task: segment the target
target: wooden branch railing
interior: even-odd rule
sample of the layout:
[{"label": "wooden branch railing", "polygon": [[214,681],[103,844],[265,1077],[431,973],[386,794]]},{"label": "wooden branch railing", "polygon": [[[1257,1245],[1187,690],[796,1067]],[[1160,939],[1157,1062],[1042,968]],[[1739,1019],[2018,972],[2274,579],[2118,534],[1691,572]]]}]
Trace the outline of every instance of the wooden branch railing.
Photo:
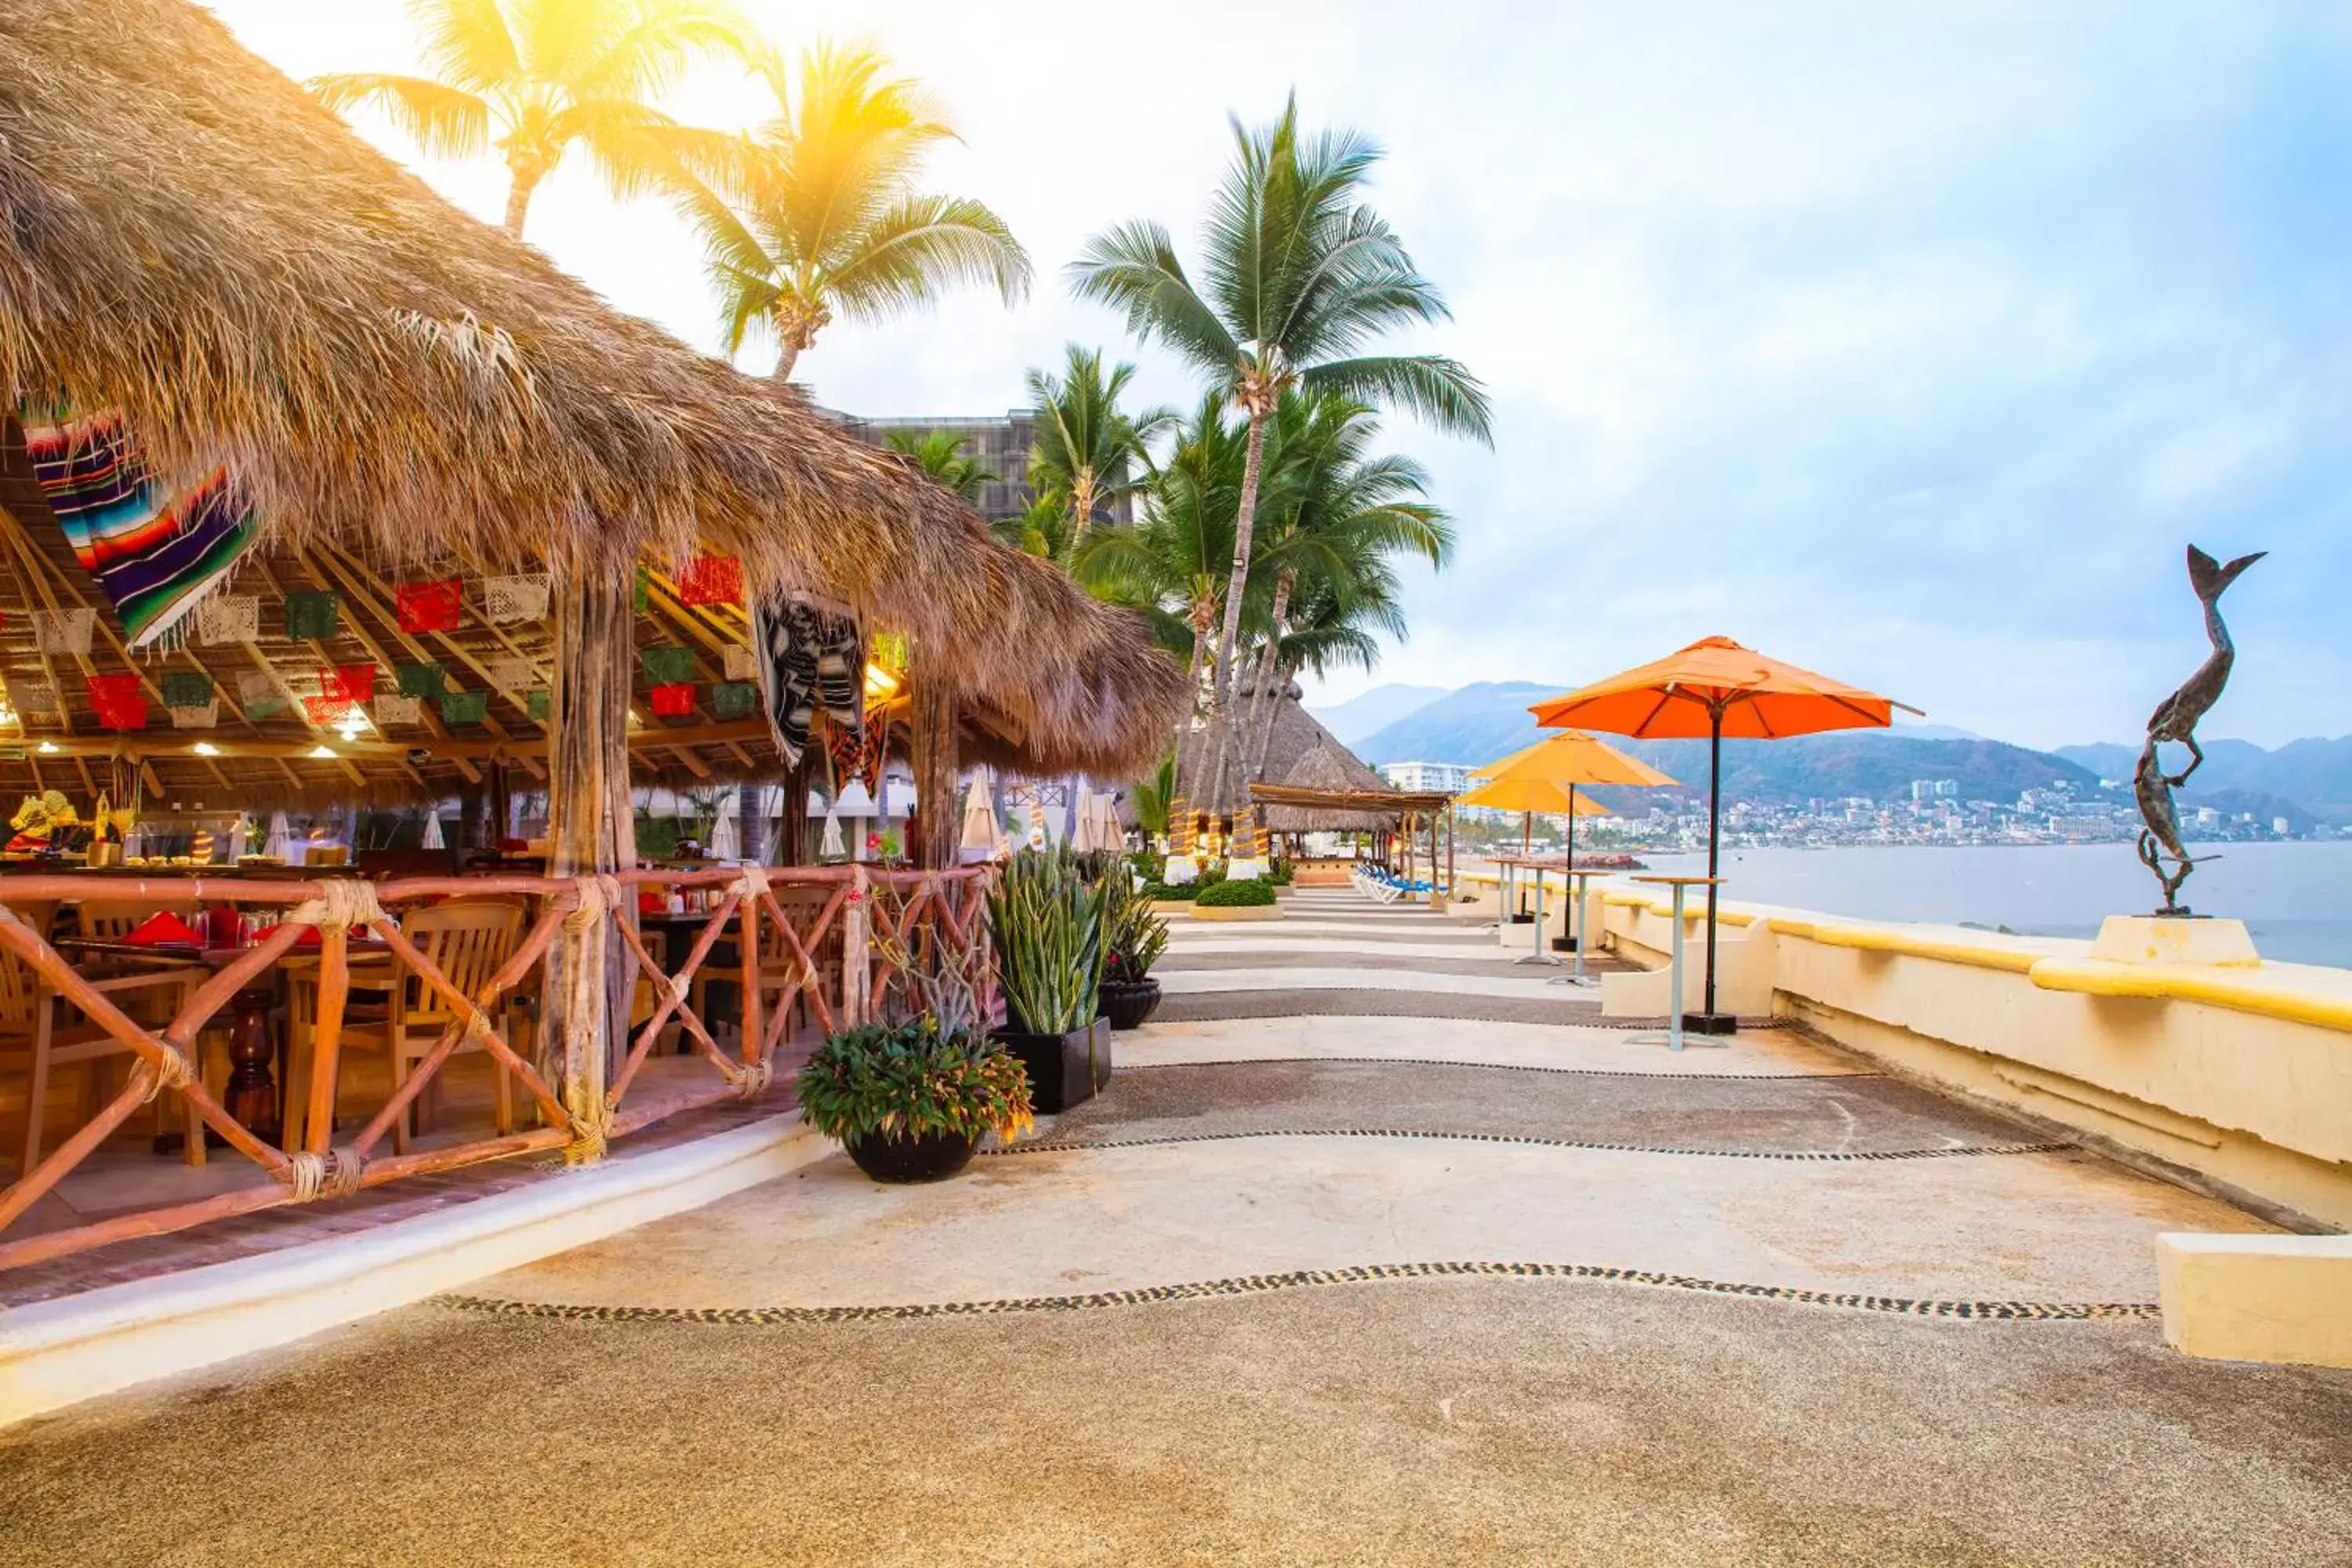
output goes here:
[{"label": "wooden branch railing", "polygon": [[[223,877],[142,881],[75,873],[0,879],[0,961],[22,964],[37,1009],[72,1008],[88,1024],[82,1039],[110,1041],[133,1060],[128,1081],[94,1115],[0,1190],[0,1269],[34,1264],[122,1239],[164,1233],[267,1208],[333,1199],[409,1177],[538,1151],[593,1146],[690,1108],[766,1094],[788,1060],[795,1019],[820,1035],[945,994],[969,996],[983,1024],[995,1011],[983,871],[908,872],[847,867],[621,872],[618,906],[591,880],[514,876],[284,882]],[[185,1000],[160,1029],[132,1018],[110,994],[110,982],[84,975],[19,910],[84,901],[225,905],[275,914],[278,929],[184,991]],[[617,928],[630,977],[649,986],[653,1005],[616,1058],[601,1099],[608,1126],[576,1126],[563,1089],[509,1039],[504,1022],[583,902]],[[260,1180],[250,1186],[12,1239],[6,1231],[163,1089],[184,1094],[196,1122],[257,1167]],[[289,1110],[301,1106],[303,1135],[283,1150],[238,1120],[202,1078],[203,1037],[227,1007],[268,979],[313,929],[319,936],[309,1080],[278,1085]],[[370,970],[364,987],[412,986],[453,1016],[348,1143],[333,1138],[337,1095],[352,1020],[354,941],[380,945],[392,963]],[[479,1049],[522,1088],[537,1112],[538,1127],[387,1155],[378,1152],[462,1050]],[[407,911],[448,900],[523,900],[527,927],[493,974],[467,994],[400,923]],[[635,901],[643,891],[713,900],[702,929],[676,971],[666,971],[641,933]],[[710,1075],[698,1086],[648,1089],[645,1068],[673,1023]],[[731,1050],[692,1003],[697,978],[733,984],[742,1000]],[[736,953],[730,968],[711,965],[723,943]],[[44,1021],[28,1048],[43,1050],[51,1034]],[[576,1053],[541,1051],[540,1060],[562,1063]]]}]

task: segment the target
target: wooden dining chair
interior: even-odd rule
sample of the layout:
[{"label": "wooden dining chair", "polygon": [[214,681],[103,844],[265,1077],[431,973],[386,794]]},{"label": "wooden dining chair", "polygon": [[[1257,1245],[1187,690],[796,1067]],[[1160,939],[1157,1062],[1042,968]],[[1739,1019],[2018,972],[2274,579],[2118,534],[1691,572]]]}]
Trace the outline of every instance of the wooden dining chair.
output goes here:
[{"label": "wooden dining chair", "polygon": [[[455,900],[413,911],[401,921],[403,933],[461,994],[476,995],[511,957],[522,938],[525,912],[519,903],[498,900]],[[389,1060],[394,1094],[460,1013],[414,973],[378,971],[385,1000],[375,1005],[361,998],[367,966],[354,966],[354,1001],[347,1003],[340,1048],[345,1055],[360,1050],[382,1051]],[[288,1147],[293,1147],[296,1097],[307,1104],[309,1080],[314,1068],[319,975],[315,958],[289,970]],[[407,1152],[413,1135],[431,1130],[440,1096],[437,1079],[393,1127],[395,1152]],[[514,1079],[502,1064],[493,1076],[496,1130],[502,1134],[514,1131]],[[530,1047],[525,1014],[511,990],[498,1009],[509,1044],[525,1056]],[[483,1048],[461,1040],[458,1052]]]},{"label": "wooden dining chair", "polygon": [[[739,913],[690,984],[690,1004],[708,1025],[707,987],[713,982],[732,984],[740,998],[745,976],[740,947],[741,918]],[[769,1019],[793,979],[796,961],[770,920],[763,919],[761,928],[762,1020]],[[777,903],[789,918],[812,920],[832,895],[828,888],[781,886],[772,889]],[[838,940],[843,922],[837,915],[829,933],[810,953],[817,970],[816,984],[824,987],[827,975],[838,975]],[[794,1001],[803,1026],[812,1016],[805,990]],[[733,962],[724,962],[721,955],[732,952]]]}]

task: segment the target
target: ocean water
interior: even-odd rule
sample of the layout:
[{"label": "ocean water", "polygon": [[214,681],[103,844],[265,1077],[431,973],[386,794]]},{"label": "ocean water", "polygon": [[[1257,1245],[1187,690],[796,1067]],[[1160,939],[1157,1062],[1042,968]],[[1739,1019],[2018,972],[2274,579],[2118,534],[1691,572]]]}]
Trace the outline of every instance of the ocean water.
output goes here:
[{"label": "ocean water", "polygon": [[[2128,844],[2087,846],[1941,847],[1854,847],[1726,850],[1721,867],[1725,897],[1864,919],[2000,927],[2027,934],[2089,938],[2107,913],[2149,913],[2161,900],[2157,884]],[[2352,841],[2197,846],[2221,858],[2200,863],[2182,890],[2182,900],[2199,913],[2244,920],[2263,956],[2285,962],[2352,967]],[[1658,872],[1703,873],[1705,855],[1644,853],[1641,858]]]}]

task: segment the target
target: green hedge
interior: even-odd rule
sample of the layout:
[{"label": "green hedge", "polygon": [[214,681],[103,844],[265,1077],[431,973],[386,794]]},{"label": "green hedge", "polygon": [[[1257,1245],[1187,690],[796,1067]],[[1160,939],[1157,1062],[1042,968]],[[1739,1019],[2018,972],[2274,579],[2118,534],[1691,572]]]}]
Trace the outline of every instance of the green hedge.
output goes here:
[{"label": "green hedge", "polygon": [[1151,900],[1192,901],[1201,890],[1200,884],[1174,886],[1154,882],[1147,885],[1143,896]]},{"label": "green hedge", "polygon": [[1202,889],[1194,901],[1197,907],[1236,908],[1273,906],[1277,900],[1273,886],[1262,880],[1252,879],[1241,881],[1227,881],[1213,884]]}]

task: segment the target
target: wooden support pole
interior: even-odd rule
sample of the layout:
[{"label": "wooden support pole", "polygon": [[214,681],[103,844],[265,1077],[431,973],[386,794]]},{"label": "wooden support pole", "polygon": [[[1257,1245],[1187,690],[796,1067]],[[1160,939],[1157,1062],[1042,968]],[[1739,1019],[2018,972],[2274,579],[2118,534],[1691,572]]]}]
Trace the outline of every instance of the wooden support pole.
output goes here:
[{"label": "wooden support pole", "polygon": [[[610,875],[634,866],[636,847],[629,782],[627,714],[633,660],[632,584],[625,574],[583,571],[556,571],[555,652],[550,729],[551,873],[558,877]],[[620,924],[635,921],[635,901],[625,897],[601,920],[570,920],[549,959],[543,1028],[537,1045],[540,1075],[556,1088],[573,1125],[572,1157],[577,1162],[599,1158],[609,1113],[604,1094],[625,1035],[635,973],[623,954]]]},{"label": "wooden support pole", "polygon": [[956,865],[961,826],[956,798],[958,767],[954,701],[945,665],[929,645],[913,648],[913,686],[910,702],[911,748],[920,826],[919,843],[912,847],[915,866],[925,870],[950,869]]}]

